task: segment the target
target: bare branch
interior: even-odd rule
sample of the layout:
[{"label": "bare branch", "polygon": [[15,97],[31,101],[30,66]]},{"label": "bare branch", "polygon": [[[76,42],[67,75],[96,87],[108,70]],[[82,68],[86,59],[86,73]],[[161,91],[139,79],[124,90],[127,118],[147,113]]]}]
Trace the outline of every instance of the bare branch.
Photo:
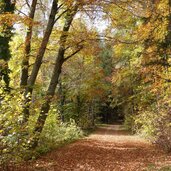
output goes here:
[{"label": "bare branch", "polygon": [[28,0],[25,0],[26,4],[30,9],[31,7],[29,3]]}]

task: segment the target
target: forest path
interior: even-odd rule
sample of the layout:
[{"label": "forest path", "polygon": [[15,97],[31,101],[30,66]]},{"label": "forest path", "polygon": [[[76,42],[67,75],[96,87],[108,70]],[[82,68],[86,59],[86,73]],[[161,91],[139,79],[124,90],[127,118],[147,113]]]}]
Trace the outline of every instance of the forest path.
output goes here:
[{"label": "forest path", "polygon": [[146,168],[152,168],[154,164],[156,168],[167,165],[171,165],[171,157],[143,139],[139,137],[134,135],[130,135],[127,131],[125,131],[121,125],[108,125],[103,127],[99,127],[95,132],[88,137],[73,143],[65,146],[42,157],[36,161],[35,166],[35,171],[39,170],[44,171],[134,171],[149,170]]}]

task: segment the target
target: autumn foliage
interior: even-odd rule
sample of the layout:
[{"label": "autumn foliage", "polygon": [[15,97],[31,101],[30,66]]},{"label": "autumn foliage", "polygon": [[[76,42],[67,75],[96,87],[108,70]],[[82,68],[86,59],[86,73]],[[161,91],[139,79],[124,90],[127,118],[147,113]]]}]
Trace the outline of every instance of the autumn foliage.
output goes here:
[{"label": "autumn foliage", "polygon": [[37,157],[42,153],[46,152],[65,142],[71,141],[80,137],[83,135],[82,130],[93,129],[97,123],[108,123],[121,122],[134,133],[138,133],[158,144],[168,152],[171,152],[171,103],[170,99],[171,95],[170,76],[171,19],[170,8],[171,4],[170,0],[152,1],[148,0],[144,1],[140,0],[117,1],[97,0],[70,0],[36,1],[38,0],[26,1],[22,0],[16,1],[9,0],[0,2],[0,115],[0,152],[3,156],[2,163],[6,163],[12,160],[16,162],[25,159],[31,159]]}]

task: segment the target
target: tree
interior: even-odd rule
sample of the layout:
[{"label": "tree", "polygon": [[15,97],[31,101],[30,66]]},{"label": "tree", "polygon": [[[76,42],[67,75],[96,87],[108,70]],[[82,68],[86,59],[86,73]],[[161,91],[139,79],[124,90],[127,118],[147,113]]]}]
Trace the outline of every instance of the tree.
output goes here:
[{"label": "tree", "polygon": [[[115,53],[117,57],[119,57],[117,69],[117,73],[114,73],[113,79],[114,81],[114,85],[119,85],[119,87],[115,86],[114,91],[114,95],[119,94],[119,97],[114,101],[119,104],[127,113],[125,121],[131,129],[137,130],[150,136],[163,147],[169,151],[170,149],[170,125],[170,119],[168,119],[170,116],[170,104],[168,98],[170,95],[170,86],[169,82],[170,70],[170,62],[169,58],[170,54],[170,42],[168,37],[170,36],[170,1],[147,1],[147,5],[141,3],[145,12],[137,11],[131,11],[125,10],[126,5],[122,10],[127,14],[129,14],[129,19],[127,25],[120,25],[120,22],[115,22],[116,27],[115,36],[115,40],[118,44],[115,45]],[[118,25],[121,30],[117,30]],[[118,103],[119,98],[122,101]],[[123,58],[125,60],[121,62]],[[129,109],[134,109],[130,111]]]},{"label": "tree", "polygon": [[[10,71],[8,67],[8,61],[10,60],[11,56],[9,44],[10,40],[11,40],[12,34],[13,25],[7,22],[0,27],[1,32],[0,35],[0,58],[1,62],[0,67],[0,75],[1,79],[3,79],[5,83],[5,90],[9,91],[10,90],[9,85],[10,81],[9,74]],[[15,9],[15,5],[16,1],[8,0],[4,1],[4,0],[0,3],[0,14],[5,16],[7,14],[13,14]]]},{"label": "tree", "polygon": [[[60,37],[60,45],[56,59],[54,68],[51,79],[46,95],[44,99],[45,102],[42,104],[39,117],[38,117],[34,131],[35,135],[36,133],[36,138],[33,143],[32,147],[35,148],[37,145],[39,138],[37,134],[39,134],[41,133],[47,117],[50,108],[50,104],[53,97],[55,93],[56,87],[58,83],[60,74],[61,74],[61,71],[63,63],[68,59],[69,59],[68,57],[66,58],[64,57],[66,49],[65,45],[67,40],[68,35],[67,35],[74,17],[78,9],[79,5],[76,3],[70,10],[69,8],[65,19],[65,24],[64,22],[63,32]],[[80,50],[82,49],[77,49]]]},{"label": "tree", "polygon": [[31,43],[33,28],[33,23],[36,9],[37,1],[38,0],[33,0],[31,5],[30,8],[29,18],[30,22],[27,30],[25,41],[24,56],[22,62],[21,80],[20,85],[22,88],[26,86],[27,84],[28,79],[29,75],[29,59],[31,47]]},{"label": "tree", "polygon": [[[36,56],[36,60],[35,62],[30,76],[29,79],[28,78],[28,59],[26,59],[26,65],[27,65],[23,72],[25,71],[27,72],[23,73],[23,80],[21,81],[25,81],[22,84],[24,83],[25,87],[25,103],[23,113],[23,121],[25,124],[28,120],[29,116],[29,103],[32,97],[31,94],[32,96],[33,87],[35,83],[37,77],[44,55],[49,39],[54,25],[56,21],[55,17],[58,11],[58,5],[56,0],[54,0],[52,3],[51,12],[49,18],[49,20],[47,25],[46,30],[39,49]],[[26,83],[28,84],[25,85],[25,83]],[[29,44],[28,47],[30,46]],[[28,55],[27,53],[26,55]],[[27,70],[25,70],[26,68]],[[26,80],[28,79],[28,81]],[[30,35],[29,36],[30,38]]]}]

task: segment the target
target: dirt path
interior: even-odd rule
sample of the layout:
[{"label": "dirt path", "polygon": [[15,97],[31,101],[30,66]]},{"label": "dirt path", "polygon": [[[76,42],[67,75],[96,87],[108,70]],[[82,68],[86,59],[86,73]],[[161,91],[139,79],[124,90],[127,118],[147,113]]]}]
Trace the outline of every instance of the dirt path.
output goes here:
[{"label": "dirt path", "polygon": [[35,163],[36,171],[40,170],[41,171],[139,171],[146,170],[153,165],[160,168],[162,166],[171,165],[171,156],[167,155],[160,150],[159,150],[143,139],[136,136],[133,136],[121,128],[123,127],[119,125],[108,125],[110,126],[101,127],[95,132],[88,137],[54,151],[44,156]]}]

